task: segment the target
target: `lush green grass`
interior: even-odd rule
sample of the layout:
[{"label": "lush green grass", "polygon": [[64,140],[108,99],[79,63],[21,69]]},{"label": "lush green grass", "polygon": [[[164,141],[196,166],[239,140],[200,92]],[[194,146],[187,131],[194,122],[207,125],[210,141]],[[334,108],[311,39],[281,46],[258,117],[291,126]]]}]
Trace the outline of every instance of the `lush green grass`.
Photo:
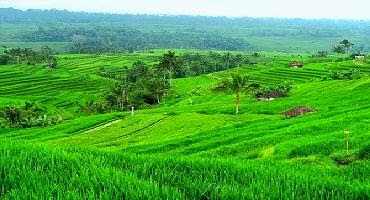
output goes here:
[{"label": "lush green grass", "polygon": [[[13,66],[0,67],[0,105],[6,105],[9,101],[16,102],[31,100],[42,102],[51,109],[73,118],[55,126],[27,129],[0,129],[0,136],[0,193],[4,199],[42,199],[46,198],[79,199],[83,198],[100,199],[280,199],[368,199],[370,195],[370,164],[369,160],[370,136],[370,91],[369,64],[365,62],[343,61],[334,56],[322,59],[289,54],[265,53],[258,60],[258,64],[202,76],[173,80],[179,98],[145,110],[138,111],[134,117],[127,113],[117,113],[77,118],[75,113],[76,105],[87,99],[97,97],[100,89],[105,90],[112,81],[95,75],[102,66],[108,70],[117,71],[124,65],[129,65],[136,60],[143,60],[149,63],[154,63],[163,50],[159,50],[154,53],[110,55],[59,55],[60,68],[52,72],[39,67]],[[266,85],[274,85],[286,81],[292,81],[294,85],[289,97],[267,102],[258,101],[249,95],[242,96],[241,115],[234,116],[234,95],[211,92],[211,88],[234,72],[250,75],[250,81]],[[354,68],[362,70],[362,78],[357,80],[321,81],[321,76],[328,74],[330,70],[339,70]],[[318,112],[291,119],[284,119],[281,112],[300,105],[310,106]],[[298,59],[306,64],[303,69],[288,68],[288,62]],[[346,154],[344,130],[352,132],[349,142],[349,155]]]},{"label": "lush green grass", "polygon": [[369,161],[357,163],[342,169],[332,165],[324,165],[310,158],[297,160],[274,161],[269,159],[245,161],[164,156],[141,156],[129,154],[102,152],[94,150],[85,150],[71,149],[63,150],[12,142],[1,145],[0,151],[2,158],[0,162],[3,167],[1,177],[2,185],[1,192],[7,200],[20,197],[36,199],[45,198],[73,198],[120,199],[124,198],[133,199],[267,199],[366,199],[369,195],[368,184]]}]

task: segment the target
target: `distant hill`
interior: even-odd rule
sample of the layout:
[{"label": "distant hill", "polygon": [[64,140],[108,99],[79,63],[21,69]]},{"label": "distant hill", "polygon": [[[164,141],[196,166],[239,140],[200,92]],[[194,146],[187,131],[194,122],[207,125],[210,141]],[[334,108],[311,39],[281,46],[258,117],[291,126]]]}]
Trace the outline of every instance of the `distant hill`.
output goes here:
[{"label": "distant hill", "polygon": [[11,8],[0,8],[0,42],[11,46],[30,43],[38,42],[53,43],[57,42],[72,43],[65,46],[63,51],[76,51],[73,47],[77,42],[77,38],[83,40],[85,53],[128,50],[141,50],[157,48],[214,49],[226,50],[271,51],[310,53],[321,50],[329,50],[334,45],[345,38],[353,41],[356,45],[354,51],[370,51],[370,21],[330,20],[279,19],[271,18],[238,18],[216,17],[188,16],[111,14],[78,12],[72,12],[65,10],[28,10],[24,11]]}]

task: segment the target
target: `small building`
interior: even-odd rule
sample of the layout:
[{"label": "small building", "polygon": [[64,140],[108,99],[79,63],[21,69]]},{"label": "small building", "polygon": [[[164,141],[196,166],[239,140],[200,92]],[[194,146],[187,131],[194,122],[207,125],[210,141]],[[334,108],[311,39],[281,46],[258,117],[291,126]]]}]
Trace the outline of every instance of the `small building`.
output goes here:
[{"label": "small building", "polygon": [[272,91],[270,92],[257,94],[257,98],[262,101],[271,101],[277,98],[283,97],[287,96],[287,95],[279,91]]},{"label": "small building", "polygon": [[367,58],[363,55],[357,55],[356,57],[355,55],[355,60],[360,61],[362,61],[366,59]]},{"label": "small building", "polygon": [[302,62],[294,61],[290,63],[290,66],[294,68],[302,68],[304,65]]}]

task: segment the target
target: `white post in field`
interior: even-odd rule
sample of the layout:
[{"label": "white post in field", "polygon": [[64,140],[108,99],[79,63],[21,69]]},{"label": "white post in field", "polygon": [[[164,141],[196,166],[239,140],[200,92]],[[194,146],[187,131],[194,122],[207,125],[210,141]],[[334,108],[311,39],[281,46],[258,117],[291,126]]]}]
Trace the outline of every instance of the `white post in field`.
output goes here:
[{"label": "white post in field", "polygon": [[349,141],[351,134],[351,132],[349,131],[344,131],[346,142],[346,149],[347,157],[349,154]]}]

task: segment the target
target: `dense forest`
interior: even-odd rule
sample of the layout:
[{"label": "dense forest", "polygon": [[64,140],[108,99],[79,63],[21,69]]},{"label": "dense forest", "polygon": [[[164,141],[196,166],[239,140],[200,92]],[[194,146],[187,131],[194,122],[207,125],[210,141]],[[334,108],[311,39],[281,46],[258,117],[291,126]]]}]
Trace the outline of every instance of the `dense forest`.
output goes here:
[{"label": "dense forest", "polygon": [[64,43],[63,47],[58,49],[59,51],[75,53],[94,53],[128,51],[138,51],[159,48],[205,49],[255,51],[274,51],[310,53],[331,48],[333,44],[345,38],[352,40],[357,44],[352,50],[357,51],[370,51],[369,41],[370,21],[322,20],[284,19],[260,18],[237,18],[215,17],[189,16],[106,14],[78,12],[72,12],[64,10],[29,10],[23,11],[10,8],[0,8],[0,44],[15,47],[21,46],[25,43]]}]

